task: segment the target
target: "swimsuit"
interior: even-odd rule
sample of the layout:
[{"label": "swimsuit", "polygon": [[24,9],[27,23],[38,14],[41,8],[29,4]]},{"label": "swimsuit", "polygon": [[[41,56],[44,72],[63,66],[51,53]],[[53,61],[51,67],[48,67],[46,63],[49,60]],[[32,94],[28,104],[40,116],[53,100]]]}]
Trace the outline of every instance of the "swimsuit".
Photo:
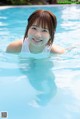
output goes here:
[{"label": "swimsuit", "polygon": [[[46,46],[43,51],[43,52],[35,54],[30,52],[29,47],[29,39],[27,37],[23,42],[21,52],[22,56],[27,58],[31,58],[40,59],[49,57],[50,53],[51,46],[50,48],[50,46]],[[27,54],[28,55],[25,54],[26,52]]]},{"label": "swimsuit", "polygon": [[[32,54],[29,49],[29,39],[27,37],[23,42],[21,52],[31,53]],[[46,46],[43,51],[43,52],[40,53],[50,53],[51,48],[49,47],[51,46]],[[39,53],[38,52],[38,54],[39,54]]]}]

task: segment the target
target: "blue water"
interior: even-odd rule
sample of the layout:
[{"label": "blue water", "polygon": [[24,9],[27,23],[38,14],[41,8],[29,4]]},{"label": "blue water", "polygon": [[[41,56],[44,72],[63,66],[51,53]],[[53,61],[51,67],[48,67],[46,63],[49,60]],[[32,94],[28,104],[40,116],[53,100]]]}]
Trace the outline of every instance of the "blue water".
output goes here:
[{"label": "blue water", "polygon": [[[28,7],[30,6],[20,7],[0,7],[0,113],[6,111],[8,114],[8,119],[80,119],[80,5],[70,5],[58,6],[54,5],[56,6],[40,6],[38,7],[34,6]],[[19,54],[11,54],[5,53],[5,50],[8,44],[16,39],[21,39],[23,38],[27,22],[27,19],[31,13],[38,9],[43,9],[50,10],[55,13],[56,17],[57,15],[58,23],[57,28],[55,36],[55,43],[60,45],[61,46],[66,48],[70,48],[73,46],[75,47],[71,50],[62,55],[54,55],[54,54],[48,57],[39,58],[35,58],[25,57]]]}]

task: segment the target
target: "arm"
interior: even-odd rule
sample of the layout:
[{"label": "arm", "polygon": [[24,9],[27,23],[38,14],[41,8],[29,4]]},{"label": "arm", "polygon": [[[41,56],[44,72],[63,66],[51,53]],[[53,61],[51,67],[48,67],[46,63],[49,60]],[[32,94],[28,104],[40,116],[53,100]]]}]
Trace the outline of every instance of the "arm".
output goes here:
[{"label": "arm", "polygon": [[54,45],[53,43],[51,50],[52,53],[62,54],[65,53],[65,49],[57,45]]},{"label": "arm", "polygon": [[6,50],[7,53],[19,53],[21,51],[22,45],[22,41],[18,40],[20,41],[15,41],[9,44]]}]

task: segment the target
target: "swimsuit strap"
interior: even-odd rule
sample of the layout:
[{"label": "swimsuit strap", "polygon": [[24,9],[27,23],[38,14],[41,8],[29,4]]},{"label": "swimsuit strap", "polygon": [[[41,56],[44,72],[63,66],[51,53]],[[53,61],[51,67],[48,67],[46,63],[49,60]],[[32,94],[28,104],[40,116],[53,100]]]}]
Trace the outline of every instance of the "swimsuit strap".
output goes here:
[{"label": "swimsuit strap", "polygon": [[28,38],[24,38],[26,39],[23,41],[21,52],[30,52],[29,47],[29,42]]}]

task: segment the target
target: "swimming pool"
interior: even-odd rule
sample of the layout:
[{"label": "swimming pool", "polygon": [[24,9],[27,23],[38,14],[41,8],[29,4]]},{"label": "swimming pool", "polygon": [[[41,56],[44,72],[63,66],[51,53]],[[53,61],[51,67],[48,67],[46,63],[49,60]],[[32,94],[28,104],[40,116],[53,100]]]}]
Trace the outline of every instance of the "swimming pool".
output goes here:
[{"label": "swimming pool", "polygon": [[[0,113],[6,111],[8,114],[8,119],[80,119],[80,48],[78,44],[80,44],[80,5],[64,5],[58,6],[54,5],[56,6],[42,6],[38,7],[34,6],[28,7],[29,6],[21,7],[23,6],[17,7],[1,7],[0,10]],[[26,58],[20,55],[17,55],[5,53],[6,46],[12,41],[14,41],[14,39],[20,39],[23,37],[28,16],[34,11],[37,9],[43,9],[50,10],[56,14],[58,20],[58,24],[55,37],[55,41],[54,42],[62,46],[63,47],[68,48],[72,46],[78,46],[62,55],[52,55],[48,58],[37,59],[33,58]]]}]

